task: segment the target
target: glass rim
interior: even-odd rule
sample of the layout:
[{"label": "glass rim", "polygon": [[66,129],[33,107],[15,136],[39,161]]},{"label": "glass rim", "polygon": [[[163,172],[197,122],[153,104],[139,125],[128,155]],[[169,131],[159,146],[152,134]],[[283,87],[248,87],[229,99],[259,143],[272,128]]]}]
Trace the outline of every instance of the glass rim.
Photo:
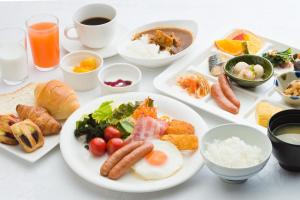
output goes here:
[{"label": "glass rim", "polygon": [[53,17],[51,18],[55,19],[57,27],[59,25],[59,21],[58,17],[52,14],[44,13],[40,14],[36,14],[31,16],[25,21],[25,26],[26,24],[27,29],[34,30],[36,32],[49,32],[47,31],[57,28],[54,26],[45,30],[37,30],[33,29],[29,26],[32,26],[28,24],[31,24],[29,23],[30,21],[31,20],[37,17],[44,17],[42,16],[49,17]]},{"label": "glass rim", "polygon": [[24,28],[17,26],[3,26],[5,27],[0,27],[0,33],[3,31],[7,31],[11,30],[20,31],[18,32],[22,34],[19,36],[17,37],[19,38],[15,40],[18,42],[23,41],[25,38],[25,41],[27,37],[26,32],[26,30]]},{"label": "glass rim", "polygon": [[24,33],[25,37],[26,36],[26,32],[24,28],[16,26],[3,26],[5,27],[0,27],[0,31],[11,30],[17,30],[23,33]]}]

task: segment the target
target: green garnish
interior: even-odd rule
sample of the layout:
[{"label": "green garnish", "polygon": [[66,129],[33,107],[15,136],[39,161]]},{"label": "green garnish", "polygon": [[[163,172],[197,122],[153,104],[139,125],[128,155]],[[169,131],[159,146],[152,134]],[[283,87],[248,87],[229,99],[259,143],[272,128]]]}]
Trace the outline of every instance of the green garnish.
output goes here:
[{"label": "green garnish", "polygon": [[291,48],[288,48],[287,50],[280,52],[276,50],[274,50],[267,52],[263,54],[263,57],[267,59],[275,66],[285,67],[287,65],[291,63],[294,63],[295,59]]}]

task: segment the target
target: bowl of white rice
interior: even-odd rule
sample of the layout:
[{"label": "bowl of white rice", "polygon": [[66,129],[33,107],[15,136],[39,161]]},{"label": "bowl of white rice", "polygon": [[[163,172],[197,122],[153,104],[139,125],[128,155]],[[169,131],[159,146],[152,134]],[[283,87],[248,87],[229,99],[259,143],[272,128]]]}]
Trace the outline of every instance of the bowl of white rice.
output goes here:
[{"label": "bowl of white rice", "polygon": [[[198,26],[196,22],[192,20],[170,20],[164,21],[153,22],[140,27],[134,30],[121,41],[118,47],[118,52],[120,56],[132,63],[136,65],[141,66],[152,68],[166,66],[178,59],[189,53],[192,49],[194,45],[198,31]],[[147,35],[143,35],[139,38],[134,40],[132,38],[137,34],[151,29],[168,28],[168,27],[172,28],[176,28],[183,29],[188,31],[192,34],[193,40],[192,44],[183,50],[175,54],[171,54],[167,51],[161,51],[159,45],[149,43],[149,38]]]},{"label": "bowl of white rice", "polygon": [[239,124],[224,124],[211,129],[205,133],[200,143],[202,155],[208,168],[223,180],[232,183],[242,183],[263,169],[270,157],[272,150],[272,146],[270,141],[266,134],[257,129],[250,126]]}]

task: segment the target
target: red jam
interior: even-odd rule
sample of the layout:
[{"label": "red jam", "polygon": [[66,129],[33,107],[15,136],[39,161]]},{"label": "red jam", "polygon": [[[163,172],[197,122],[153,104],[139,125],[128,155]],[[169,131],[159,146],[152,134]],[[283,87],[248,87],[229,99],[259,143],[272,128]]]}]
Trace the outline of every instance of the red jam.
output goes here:
[{"label": "red jam", "polygon": [[128,80],[125,80],[119,79],[115,81],[106,81],[104,82],[105,84],[110,86],[113,87],[124,87],[128,86],[132,84],[132,81]]}]

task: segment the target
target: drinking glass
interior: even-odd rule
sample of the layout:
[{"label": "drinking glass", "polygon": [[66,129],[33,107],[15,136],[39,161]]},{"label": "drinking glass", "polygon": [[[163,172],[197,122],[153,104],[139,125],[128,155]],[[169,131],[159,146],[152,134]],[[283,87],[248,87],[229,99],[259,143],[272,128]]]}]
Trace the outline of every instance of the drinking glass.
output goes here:
[{"label": "drinking glass", "polygon": [[37,69],[41,71],[48,71],[53,69],[57,67],[59,63],[60,56],[59,43],[59,22],[57,17],[52,15],[48,15],[44,14],[45,15],[38,15],[30,17],[26,22],[26,27],[27,27],[30,44],[34,63]]},{"label": "drinking glass", "polygon": [[26,32],[22,28],[12,27],[0,28],[0,65],[2,77],[3,82],[9,85],[14,85],[22,83],[26,79],[28,75],[28,61],[26,47]]}]

